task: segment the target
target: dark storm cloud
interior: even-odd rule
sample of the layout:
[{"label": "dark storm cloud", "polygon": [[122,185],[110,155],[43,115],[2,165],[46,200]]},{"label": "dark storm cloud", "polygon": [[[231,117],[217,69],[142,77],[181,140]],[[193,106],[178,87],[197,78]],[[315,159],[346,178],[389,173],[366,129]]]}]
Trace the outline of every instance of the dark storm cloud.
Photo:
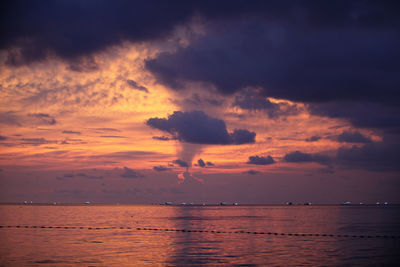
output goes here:
[{"label": "dark storm cloud", "polygon": [[[399,88],[400,84],[399,68],[400,52],[400,36],[397,31],[400,26],[399,5],[393,1],[335,1],[328,4],[316,1],[294,1],[284,6],[272,5],[269,11],[260,8],[257,17],[248,16],[244,19],[234,19],[211,22],[205,35],[173,53],[162,53],[157,57],[147,61],[146,66],[160,82],[176,90],[183,89],[188,81],[206,82],[214,85],[220,93],[231,94],[250,86],[260,88],[262,96],[279,98],[309,103],[309,107],[314,114],[349,119],[355,126],[384,128],[395,127],[400,128]],[[262,103],[255,99],[242,98],[236,100],[236,105],[249,109],[260,108],[260,104],[267,109],[269,103]],[[356,108],[352,110],[352,104],[356,104]],[[271,2],[264,2],[267,7]]]},{"label": "dark storm cloud", "polygon": [[[400,96],[396,90],[400,80],[397,74],[400,53],[397,48],[400,44],[400,37],[397,33],[397,28],[400,24],[398,19],[388,5],[365,2],[359,6],[354,2],[347,4],[339,3],[330,5],[330,11],[320,3],[312,2],[303,7],[303,11],[294,12],[292,17],[259,18],[238,20],[232,20],[228,23],[214,24],[207,34],[190,45],[172,54],[166,53],[148,61],[146,67],[163,83],[173,88],[184,87],[183,81],[200,81],[213,83],[222,93],[231,93],[248,86],[263,87],[265,95],[274,97],[306,102],[316,102],[346,99],[369,100],[394,103],[393,97],[398,100]],[[298,5],[293,3],[287,7],[288,11]],[[379,23],[373,19],[383,19]],[[327,15],[332,15],[330,19]]]},{"label": "dark storm cloud", "polygon": [[[156,40],[167,38],[177,26],[186,24],[194,14],[200,15],[209,19],[224,17],[232,17],[237,14],[258,13],[263,10],[271,13],[281,6],[275,2],[265,6],[264,1],[252,1],[251,6],[245,1],[237,0],[212,2],[214,1],[150,0],[146,1],[132,0],[108,1],[104,0],[83,2],[79,0],[61,1],[44,0],[40,1],[18,0],[1,1],[0,12],[0,37],[1,35],[0,48],[5,49],[16,46],[20,49],[12,52],[8,55],[7,64],[20,65],[44,59],[49,53],[74,62],[80,58],[102,50],[113,45],[117,45],[124,41],[137,42]],[[71,64],[78,71],[82,71],[82,66],[78,64]],[[88,70],[84,66],[83,71]]]},{"label": "dark storm cloud", "polygon": [[176,160],[174,160],[173,163],[179,165],[181,167],[189,167],[188,163],[185,161],[178,159]]},{"label": "dark storm cloud", "polygon": [[250,156],[248,161],[247,164],[262,165],[267,165],[275,163],[275,160],[270,156],[265,157],[256,155],[257,156]]},{"label": "dark storm cloud", "polygon": [[380,128],[388,131],[400,133],[400,105],[390,105],[379,103],[375,103],[371,101],[366,102],[342,101],[338,101],[336,102],[322,103],[310,105],[310,110],[313,114],[331,117],[334,118],[347,118],[354,126],[364,128]]},{"label": "dark storm cloud", "polygon": [[254,111],[265,111],[269,118],[277,118],[281,116],[285,116],[298,114],[300,110],[296,105],[290,105],[287,103],[274,103],[264,97],[266,96],[261,95],[259,91],[250,89],[245,89],[236,94],[233,106],[238,107],[245,110]]},{"label": "dark storm cloud", "polygon": [[339,142],[358,143],[370,143],[373,141],[367,137],[366,137],[359,132],[356,131],[352,132],[348,131],[344,131],[338,136],[338,140]]},{"label": "dark storm cloud", "polygon": [[370,143],[363,146],[364,147],[341,148],[338,150],[336,158],[337,163],[345,167],[349,168],[353,168],[369,170],[374,171],[400,171],[400,166],[399,162],[400,156],[400,144],[371,143]]},{"label": "dark storm cloud", "polygon": [[308,162],[316,162],[323,165],[330,165],[332,161],[332,159],[327,156],[318,154],[314,154],[304,153],[299,151],[295,151],[290,153],[289,153],[284,156],[283,160],[287,162],[297,163]]},{"label": "dark storm cloud", "polygon": [[27,63],[45,58],[49,52],[68,60],[73,60],[127,40],[135,42],[157,39],[164,37],[172,31],[175,25],[182,23],[192,15],[191,4],[179,1],[100,1],[81,1],[77,0],[65,1],[20,1],[2,1],[1,8],[1,37],[0,48],[7,48],[11,46],[18,46],[22,49],[8,56],[8,63],[16,65]]},{"label": "dark storm cloud", "polygon": [[121,177],[126,178],[141,178],[145,176],[132,169],[127,167],[124,167],[124,171],[121,175]]},{"label": "dark storm cloud", "polygon": [[160,0],[134,1],[123,0],[117,1],[83,1],[78,0],[62,1],[43,0],[39,1],[17,0],[1,1],[0,12],[0,34],[2,38],[0,42],[0,48],[8,48],[12,46],[20,46],[20,51],[8,58],[9,64],[20,64],[42,59],[50,52],[66,59],[72,59],[98,51],[126,40],[133,42],[139,42],[164,38],[168,36],[176,26],[184,24],[195,14],[204,17],[208,20],[230,19],[256,16],[272,22],[270,23],[297,25],[301,28],[322,29],[349,26],[353,28],[367,27],[379,29],[387,27],[395,27],[399,24],[398,13],[398,8],[395,1],[336,1],[327,3],[319,1],[292,1],[288,2],[274,1],[244,1],[240,0],[210,1],[186,1],[176,0],[164,1]]},{"label": "dark storm cloud", "polygon": [[8,139],[8,138],[4,136],[0,136],[0,141],[3,141]]},{"label": "dark storm cloud", "polygon": [[232,133],[228,133],[225,123],[223,120],[211,117],[206,114],[202,111],[183,112],[179,111],[176,111],[166,119],[164,118],[151,118],[147,120],[146,124],[154,128],[170,133],[177,139],[184,142],[199,144],[239,144],[254,143],[255,139],[256,133],[243,129],[235,129]]}]

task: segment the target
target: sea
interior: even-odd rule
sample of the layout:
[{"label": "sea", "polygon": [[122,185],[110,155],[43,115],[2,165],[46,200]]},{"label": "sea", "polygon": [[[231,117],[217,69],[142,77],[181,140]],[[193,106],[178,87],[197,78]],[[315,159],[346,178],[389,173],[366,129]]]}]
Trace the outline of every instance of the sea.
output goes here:
[{"label": "sea", "polygon": [[311,205],[273,206],[275,205],[232,206],[115,205],[0,205],[0,266],[400,266],[400,206],[392,205],[360,205],[356,206]]}]

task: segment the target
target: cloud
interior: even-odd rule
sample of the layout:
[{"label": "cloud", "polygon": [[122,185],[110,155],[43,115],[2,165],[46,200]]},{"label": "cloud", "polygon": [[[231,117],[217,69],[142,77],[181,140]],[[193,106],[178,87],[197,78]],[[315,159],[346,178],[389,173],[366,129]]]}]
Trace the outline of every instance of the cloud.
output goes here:
[{"label": "cloud", "polygon": [[0,136],[0,141],[3,141],[9,139],[5,136]]},{"label": "cloud", "polygon": [[189,167],[189,164],[185,161],[178,159],[176,160],[174,160],[173,163],[179,165],[181,167]]},{"label": "cloud", "polygon": [[201,159],[200,159],[196,162],[198,162],[198,166],[202,167],[202,168],[206,166],[206,163]]},{"label": "cloud", "polygon": [[128,85],[132,88],[137,90],[142,91],[146,93],[149,93],[148,89],[146,87],[138,85],[135,81],[131,80],[127,80]]},{"label": "cloud", "polygon": [[120,152],[107,153],[105,154],[93,155],[89,157],[94,159],[101,158],[109,158],[114,159],[129,160],[133,159],[152,158],[157,157],[161,158],[165,157],[169,157],[169,155],[158,152],[146,151],[118,151]]},{"label": "cloud", "polygon": [[[264,95],[282,99],[305,102],[324,102],[345,99],[363,100],[367,99],[394,103],[394,99],[400,98],[394,89],[400,80],[395,71],[399,54],[397,48],[400,44],[400,38],[397,33],[396,27],[399,23],[381,25],[383,31],[378,31],[369,24],[358,20],[351,20],[352,12],[360,12],[357,7],[349,5],[347,10],[340,10],[341,14],[335,14],[336,10],[331,11],[331,15],[345,17],[349,20],[329,22],[329,25],[320,24],[314,25],[310,23],[314,16],[320,16],[325,13],[315,14],[324,7],[314,4],[318,9],[310,11],[314,7],[304,8],[311,13],[306,13],[294,23],[289,23],[290,19],[295,21],[297,17],[277,17],[278,23],[271,19],[254,18],[233,20],[228,23],[212,24],[206,35],[174,53],[162,53],[157,58],[148,60],[145,66],[155,75],[159,81],[175,89],[184,87],[184,81],[195,81],[212,83],[221,93],[233,93],[249,86],[263,88]],[[373,5],[366,5],[369,12],[374,13]],[[387,8],[390,6],[383,4],[379,7]],[[377,82],[378,77],[381,82]]]},{"label": "cloud", "polygon": [[170,137],[164,136],[153,136],[152,139],[157,140],[164,141],[177,140],[175,139]]},{"label": "cloud", "polygon": [[323,137],[317,136],[312,136],[310,137],[305,139],[305,141],[310,142],[315,142],[321,139]]},{"label": "cloud", "polygon": [[249,170],[242,173],[246,174],[255,175],[261,173],[259,171],[253,170]]},{"label": "cloud", "polygon": [[77,131],[73,131],[65,130],[63,131],[62,132],[62,133],[67,134],[72,134],[81,135],[81,132]]},{"label": "cloud", "polygon": [[28,117],[30,117],[36,120],[37,124],[42,125],[55,125],[56,123],[56,121],[54,117],[49,115],[50,114],[42,113],[35,113],[31,114],[28,114]]},{"label": "cloud", "polygon": [[359,132],[356,131],[352,132],[348,131],[344,131],[338,136],[338,140],[339,142],[356,143],[370,143],[373,141],[367,137],[366,137]]},{"label": "cloud", "polygon": [[400,37],[397,33],[400,21],[393,11],[399,8],[392,2],[337,2],[325,7],[320,3],[314,2],[310,3],[294,1],[285,6],[265,4],[270,7],[270,12],[259,7],[260,16],[246,16],[245,19],[233,18],[228,21],[211,21],[208,25],[206,33],[186,46],[180,48],[174,52],[162,53],[146,62],[146,67],[156,78],[159,82],[175,90],[182,90],[194,82],[210,84],[223,94],[239,93],[234,105],[250,110],[270,110],[269,116],[276,116],[278,107],[246,95],[240,95],[242,90],[249,87],[260,88],[260,96],[309,103],[309,108],[314,114],[347,119],[356,126],[365,127],[395,127],[400,133],[400,109],[398,105],[400,98],[398,87],[400,83],[398,72]]},{"label": "cloud", "polygon": [[338,164],[347,168],[357,169],[361,169],[373,171],[400,171],[400,166],[399,162],[400,156],[400,144],[374,143],[369,143],[361,147],[344,148],[340,148],[337,152],[336,160]]},{"label": "cloud", "polygon": [[327,156],[318,154],[314,154],[304,153],[299,151],[295,151],[285,155],[283,159],[287,162],[297,163],[310,162],[315,162],[319,163],[323,165],[330,165],[332,161],[332,159]]},{"label": "cloud", "polygon": [[[326,103],[315,103],[309,106],[311,113],[316,115],[332,117],[333,118],[342,118],[347,119],[355,126],[361,128],[374,128],[383,129],[388,132],[400,133],[400,111],[400,107],[396,105],[380,103],[375,103],[371,101],[362,101],[356,102],[348,100],[349,101],[338,101]],[[377,96],[377,100],[381,99]],[[390,96],[394,99],[396,97]]]},{"label": "cloud", "polygon": [[105,177],[103,176],[88,175],[84,173],[79,173],[75,175],[78,177],[82,177],[90,179],[102,179]]},{"label": "cloud", "polygon": [[176,111],[166,119],[164,118],[151,118],[146,121],[146,124],[151,127],[170,133],[177,139],[181,141],[196,144],[239,144],[254,143],[255,139],[256,133],[243,129],[235,129],[233,133],[228,133],[225,123],[223,120],[211,117],[206,114],[202,111],[183,112],[179,111]]},{"label": "cloud", "polygon": [[73,145],[82,144],[87,144],[87,142],[82,140],[83,139],[75,139],[71,138],[67,138],[63,140],[63,142],[62,140],[60,144],[64,145],[67,144],[75,144]]},{"label": "cloud", "polygon": [[99,137],[106,138],[127,138],[123,136],[111,135],[103,135]]},{"label": "cloud", "polygon": [[128,178],[141,178],[145,176],[132,169],[127,167],[124,167],[124,171],[121,175],[121,177]]},{"label": "cloud", "polygon": [[1,112],[0,115],[0,124],[3,124],[11,126],[22,126],[20,122],[20,116],[17,115],[16,112],[10,111],[6,111],[8,112]]},{"label": "cloud", "polygon": [[154,170],[158,172],[167,171],[171,169],[165,166],[160,165],[158,166],[154,166],[153,169]]},{"label": "cloud", "polygon": [[21,138],[20,140],[19,138],[20,144],[26,145],[30,145],[37,146],[45,144],[53,144],[58,142],[56,141],[51,140],[47,140],[44,138]]},{"label": "cloud", "polygon": [[284,102],[278,103],[274,103],[261,94],[260,95],[260,90],[251,89],[247,88],[247,89],[242,90],[236,94],[233,104],[234,107],[238,107],[245,110],[254,111],[265,111],[269,118],[278,118],[284,116],[295,115],[299,113],[300,109],[296,105],[292,104],[292,105]]},{"label": "cloud", "polygon": [[113,128],[95,128],[92,130],[103,132],[121,132],[120,130]]},{"label": "cloud", "polygon": [[267,165],[275,163],[275,160],[270,156],[269,155],[266,157],[255,155],[257,156],[250,156],[248,161],[247,164],[262,165]]},{"label": "cloud", "polygon": [[75,175],[71,173],[67,173],[67,174],[62,175],[64,176],[60,176],[56,177],[56,179],[61,181],[63,180],[67,180],[75,177]]}]

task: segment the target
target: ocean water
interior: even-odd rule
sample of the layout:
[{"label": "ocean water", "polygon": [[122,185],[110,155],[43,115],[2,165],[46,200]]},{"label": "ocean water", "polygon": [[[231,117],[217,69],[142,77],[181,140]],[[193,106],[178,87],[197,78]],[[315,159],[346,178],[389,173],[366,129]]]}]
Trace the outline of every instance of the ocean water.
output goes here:
[{"label": "ocean water", "polygon": [[0,205],[0,266],[395,266],[400,264],[400,238],[391,238],[400,235],[400,206],[394,206],[169,206],[147,205],[47,205]]}]

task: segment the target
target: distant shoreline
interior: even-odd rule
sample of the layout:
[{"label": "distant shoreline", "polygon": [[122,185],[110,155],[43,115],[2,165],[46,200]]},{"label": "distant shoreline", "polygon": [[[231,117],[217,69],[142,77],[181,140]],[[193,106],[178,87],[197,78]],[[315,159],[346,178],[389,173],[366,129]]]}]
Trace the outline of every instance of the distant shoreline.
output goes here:
[{"label": "distant shoreline", "polygon": [[89,203],[91,204],[80,203],[30,203],[6,202],[0,202],[0,206],[5,206],[9,205],[18,206],[163,206],[186,207],[232,207],[255,206],[277,206],[281,207],[284,206],[291,207],[295,207],[330,206],[356,207],[375,207],[400,206],[400,203],[378,204],[369,203],[363,204],[313,204],[307,205],[299,203],[290,205],[284,204],[240,204],[236,205],[230,204],[223,205],[217,204],[194,204],[190,205],[188,204],[184,205],[180,204],[163,204],[147,203],[143,204],[135,203]]}]

